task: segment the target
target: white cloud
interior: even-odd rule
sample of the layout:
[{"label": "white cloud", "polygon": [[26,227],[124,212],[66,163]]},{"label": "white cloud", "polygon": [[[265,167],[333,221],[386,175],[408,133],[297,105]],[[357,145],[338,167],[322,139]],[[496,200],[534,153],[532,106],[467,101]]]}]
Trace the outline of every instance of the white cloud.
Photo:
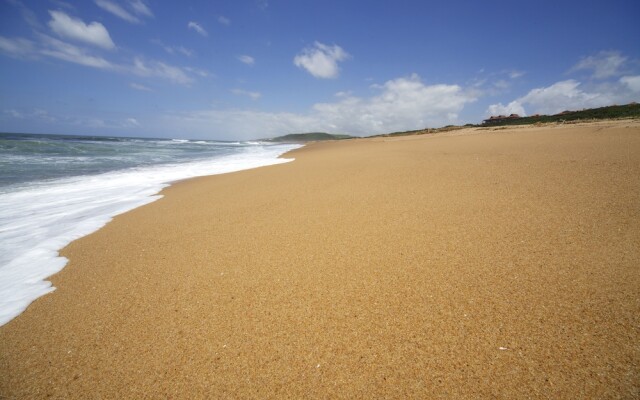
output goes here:
[{"label": "white cloud", "polygon": [[190,73],[201,76],[202,77],[209,77],[211,74],[206,70],[198,68],[190,67],[184,67],[184,70]]},{"label": "white cloud", "polygon": [[257,100],[258,99],[262,96],[261,93],[257,92],[253,92],[240,89],[232,89],[231,92],[236,95],[245,96],[249,97],[253,100]]},{"label": "white cloud", "polygon": [[616,51],[602,51],[596,55],[582,58],[570,71],[585,70],[592,70],[592,77],[598,79],[605,79],[614,76],[619,75],[620,69],[626,62],[627,58],[621,55],[621,53]]},{"label": "white cloud", "polygon": [[341,93],[335,102],[314,104],[307,113],[279,113],[242,110],[205,110],[167,116],[162,123],[164,129],[186,129],[205,138],[213,132],[234,134],[247,139],[274,136],[289,133],[319,131],[365,135],[430,127],[436,127],[457,122],[458,115],[465,105],[477,99],[458,85],[425,85],[416,74],[406,77],[398,78],[372,88],[377,92],[371,97],[357,97],[345,92]]},{"label": "white cloud", "polygon": [[184,55],[188,57],[192,57],[194,55],[194,51],[190,49],[186,48],[182,46],[171,46],[166,44],[159,40],[152,40],[152,43],[156,44],[160,46],[168,53],[172,55],[174,55],[178,53]]},{"label": "white cloud", "polygon": [[35,108],[37,109],[18,111],[14,109],[3,110],[3,113],[11,118],[18,119],[26,119],[30,121],[40,120],[49,123],[57,122],[57,118],[51,115],[48,111],[41,109]]},{"label": "white cloud", "polygon": [[108,12],[128,22],[133,23],[140,23],[139,19],[127,11],[118,4],[108,0],[95,0],[96,5]]},{"label": "white cloud", "polygon": [[133,82],[129,84],[130,87],[136,90],[143,91],[151,92],[153,90],[148,87],[134,82]]},{"label": "white cloud", "polygon": [[338,62],[345,60],[351,56],[338,45],[329,46],[316,41],[313,47],[308,47],[302,50],[300,54],[296,55],[293,62],[297,66],[304,69],[316,78],[336,78],[339,74],[339,69]]},{"label": "white cloud", "polygon": [[175,47],[165,47],[165,50],[171,54],[178,53],[179,53],[188,57],[192,57],[194,54],[193,50],[185,48],[186,47],[181,46],[177,46]]},{"label": "white cloud", "polygon": [[579,87],[581,83],[574,80],[567,80],[558,82],[548,87],[533,89],[529,93],[518,100],[522,104],[527,104],[533,107],[537,113],[548,114],[554,114],[568,109],[571,110],[609,105],[613,102],[610,96],[606,93],[591,93],[583,91]]},{"label": "white cloud", "polygon": [[193,82],[193,79],[181,68],[173,66],[157,61],[145,61],[140,58],[135,58],[133,65],[130,69],[133,74],[144,77],[154,77],[166,79],[178,84],[189,84]]},{"label": "white cloud", "polygon": [[140,125],[137,119],[131,117],[126,119],[124,125],[126,126],[135,127],[139,127]]},{"label": "white cloud", "polygon": [[153,13],[146,4],[141,0],[131,0],[130,3],[131,8],[139,15],[141,15],[152,18],[154,15]]},{"label": "white cloud", "polygon": [[620,83],[624,84],[625,86],[633,92],[640,92],[640,75],[635,75],[637,76],[625,76],[621,78],[620,79]]},{"label": "white cloud", "polygon": [[3,113],[8,115],[13,118],[20,119],[24,119],[25,117],[26,116],[22,113],[14,109],[9,109],[7,110],[3,110]]},{"label": "white cloud", "polygon": [[517,114],[521,116],[525,116],[525,111],[523,106],[516,99],[505,106],[501,103],[490,105],[486,114],[495,116],[500,115],[504,115]]},{"label": "white cloud", "polygon": [[207,31],[200,25],[197,23],[193,21],[190,21],[188,24],[188,28],[191,29],[195,30],[196,32],[205,37],[209,36],[208,35]]},{"label": "white cloud", "polygon": [[440,126],[457,122],[458,115],[465,105],[476,100],[476,96],[469,92],[464,91],[460,86],[443,84],[425,85],[417,74],[395,79],[373,87],[381,92],[377,95],[367,99],[350,96],[342,97],[340,101],[335,103],[321,103],[313,106],[314,113],[321,119],[331,121],[331,125],[338,127],[340,131],[345,131],[358,134],[369,134]]},{"label": "white cloud", "polygon": [[488,115],[515,113],[526,115],[524,106],[536,113],[552,115],[567,110],[580,110],[586,108],[593,108],[616,104],[623,104],[631,101],[633,97],[622,84],[626,84],[633,90],[632,86],[635,82],[631,79],[631,86],[623,77],[618,84],[605,84],[593,87],[589,91],[581,89],[581,83],[573,79],[557,82],[547,87],[532,89],[525,95],[504,106],[500,103],[491,105],[487,110]]},{"label": "white cloud", "polygon": [[79,64],[85,66],[102,69],[116,69],[112,63],[101,57],[89,54],[86,50],[54,38],[42,34],[41,39],[44,45],[39,51],[41,54],[73,63]]},{"label": "white cloud", "polygon": [[[131,74],[143,77],[164,79],[178,84],[189,85],[194,81],[193,76],[197,75],[203,77],[210,76],[209,72],[201,69],[188,67],[179,67],[155,60],[145,60],[138,56],[130,63],[114,63],[100,56],[92,54],[88,50],[49,36],[37,33],[37,42],[21,38],[10,39],[0,36],[0,52],[13,57],[38,59],[45,56],[88,67],[126,74]],[[148,88],[132,82],[131,87],[138,90],[148,90]]]},{"label": "white cloud", "polygon": [[516,79],[523,76],[526,73],[523,71],[513,70],[509,72],[509,77],[512,79]]},{"label": "white cloud", "polygon": [[49,11],[52,19],[49,23],[50,28],[57,34],[63,37],[80,41],[96,46],[107,49],[114,49],[115,45],[105,27],[98,22],[92,22],[87,25],[82,20],[71,17],[60,11]]},{"label": "white cloud", "polygon": [[21,58],[27,58],[33,56],[35,47],[33,42],[27,39],[21,38],[14,38],[12,39],[0,36],[0,51],[12,57]]},{"label": "white cloud", "polygon": [[254,65],[255,63],[255,59],[252,57],[248,55],[241,55],[237,57],[238,60],[245,64],[250,65]]},{"label": "white cloud", "polygon": [[50,0],[50,2],[56,5],[61,8],[65,8],[71,10],[75,10],[75,7],[69,3],[64,1],[58,0]]},{"label": "white cloud", "polygon": [[229,26],[231,23],[230,19],[227,18],[223,16],[219,16],[218,19],[217,19],[220,24],[224,25]]}]

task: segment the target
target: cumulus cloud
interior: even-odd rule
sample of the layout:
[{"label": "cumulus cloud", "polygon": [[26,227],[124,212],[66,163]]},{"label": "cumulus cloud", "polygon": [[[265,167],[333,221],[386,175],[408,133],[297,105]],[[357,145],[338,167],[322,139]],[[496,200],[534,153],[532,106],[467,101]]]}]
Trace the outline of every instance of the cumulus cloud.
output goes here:
[{"label": "cumulus cloud", "polygon": [[339,75],[339,68],[338,63],[347,59],[351,56],[338,45],[329,46],[316,41],[313,46],[304,49],[293,59],[294,65],[304,69],[316,78],[322,78],[326,79],[335,78]]},{"label": "cumulus cloud", "polygon": [[517,113],[525,116],[525,106],[534,113],[547,114],[556,114],[565,110],[576,110],[606,106],[614,104],[624,104],[637,99],[640,88],[640,76],[622,77],[617,83],[601,84],[584,90],[581,83],[573,79],[557,82],[547,87],[532,89],[525,95],[511,102],[506,107],[501,103],[490,105],[487,110],[487,115]]},{"label": "cumulus cloud", "polygon": [[86,24],[81,20],[69,16],[63,12],[59,11],[49,11],[52,18],[49,24],[50,28],[57,34],[62,37],[83,42],[106,49],[114,49],[115,45],[110,36],[106,28],[99,22],[93,22]]},{"label": "cumulus cloud", "polygon": [[605,79],[614,76],[619,75],[621,67],[625,64],[627,57],[622,56],[620,52],[616,51],[603,51],[596,54],[596,55],[582,58],[570,71],[587,70],[592,72],[592,77],[596,79]]},{"label": "cumulus cloud", "polygon": [[332,102],[314,104],[307,113],[263,112],[247,110],[203,110],[168,116],[163,122],[164,130],[180,127],[205,137],[213,132],[227,133],[232,132],[239,137],[252,138],[275,136],[287,133],[318,131],[359,135],[366,135],[430,127],[436,127],[457,122],[458,115],[467,104],[476,100],[476,96],[457,85],[438,84],[426,86],[418,76],[414,74],[410,76],[398,78],[372,87],[374,94],[369,97],[358,97],[344,91]]},{"label": "cumulus cloud", "polygon": [[526,95],[519,99],[520,104],[527,104],[533,107],[538,113],[547,114],[554,114],[569,109],[578,109],[604,106],[610,104],[614,101],[608,93],[586,92],[580,88],[581,83],[574,80],[566,80],[554,84],[548,87],[533,89]]},{"label": "cumulus cloud", "polygon": [[515,100],[505,105],[501,103],[490,105],[487,112],[490,115],[504,115],[517,114],[522,116],[526,114],[523,106],[516,100]]},{"label": "cumulus cloud", "polygon": [[248,55],[241,55],[237,57],[238,60],[245,64],[250,65],[254,65],[255,63],[255,59],[252,57]]},{"label": "cumulus cloud", "polygon": [[258,99],[262,96],[261,93],[257,92],[253,92],[240,89],[232,89],[231,92],[236,95],[245,96],[249,97],[253,100],[257,100]]},{"label": "cumulus cloud", "polygon": [[204,37],[207,37],[208,35],[207,31],[199,24],[197,22],[191,21],[187,25],[189,29],[192,29],[196,31],[196,32]]},{"label": "cumulus cloud", "polygon": [[95,0],[96,5],[97,5],[104,10],[128,22],[133,23],[140,23],[139,19],[130,13],[118,4],[114,2],[107,0]]}]

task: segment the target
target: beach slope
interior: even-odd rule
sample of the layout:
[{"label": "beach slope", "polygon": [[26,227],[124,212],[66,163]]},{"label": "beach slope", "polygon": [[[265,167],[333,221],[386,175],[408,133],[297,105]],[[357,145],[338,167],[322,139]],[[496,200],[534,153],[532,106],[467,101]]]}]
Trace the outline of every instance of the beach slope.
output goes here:
[{"label": "beach slope", "polygon": [[640,122],[620,121],[560,126],[465,130],[444,134],[315,143],[286,155],[297,158],[291,163],[180,182],[165,190],[163,199],[120,216],[99,231],[70,244],[61,254],[71,259],[65,270],[51,278],[58,290],[34,302],[25,313],[0,328],[0,398],[638,398],[640,392]]}]

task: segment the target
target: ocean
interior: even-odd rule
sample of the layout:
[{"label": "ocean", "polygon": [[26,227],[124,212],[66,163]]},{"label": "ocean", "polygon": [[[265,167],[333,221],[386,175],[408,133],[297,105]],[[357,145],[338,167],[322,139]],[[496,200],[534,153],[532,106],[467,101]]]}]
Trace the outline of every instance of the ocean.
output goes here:
[{"label": "ocean", "polygon": [[58,135],[12,134],[0,133],[0,325],[5,324],[25,310],[31,301],[56,289],[45,279],[61,270],[68,261],[57,253],[72,241],[96,231],[117,215],[154,201],[161,197],[158,193],[171,182],[192,177],[218,174],[282,163],[292,160],[278,157],[284,153],[300,146],[291,144],[274,144],[263,142],[226,142],[205,140],[155,139]]}]

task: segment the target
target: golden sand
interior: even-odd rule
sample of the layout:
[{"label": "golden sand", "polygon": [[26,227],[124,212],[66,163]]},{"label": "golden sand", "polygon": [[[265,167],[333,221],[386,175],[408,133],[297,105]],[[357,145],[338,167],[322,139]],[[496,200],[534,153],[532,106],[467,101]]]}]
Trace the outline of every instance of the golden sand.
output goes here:
[{"label": "golden sand", "polygon": [[51,278],[58,290],[34,302],[26,312],[0,329],[0,398],[507,398],[640,398],[640,123],[635,120],[592,124],[504,129],[474,129],[445,134],[358,140],[313,144],[290,154],[296,162],[181,182],[165,190],[163,199],[120,216],[97,232],[69,245],[61,254],[71,259],[65,270]]}]

